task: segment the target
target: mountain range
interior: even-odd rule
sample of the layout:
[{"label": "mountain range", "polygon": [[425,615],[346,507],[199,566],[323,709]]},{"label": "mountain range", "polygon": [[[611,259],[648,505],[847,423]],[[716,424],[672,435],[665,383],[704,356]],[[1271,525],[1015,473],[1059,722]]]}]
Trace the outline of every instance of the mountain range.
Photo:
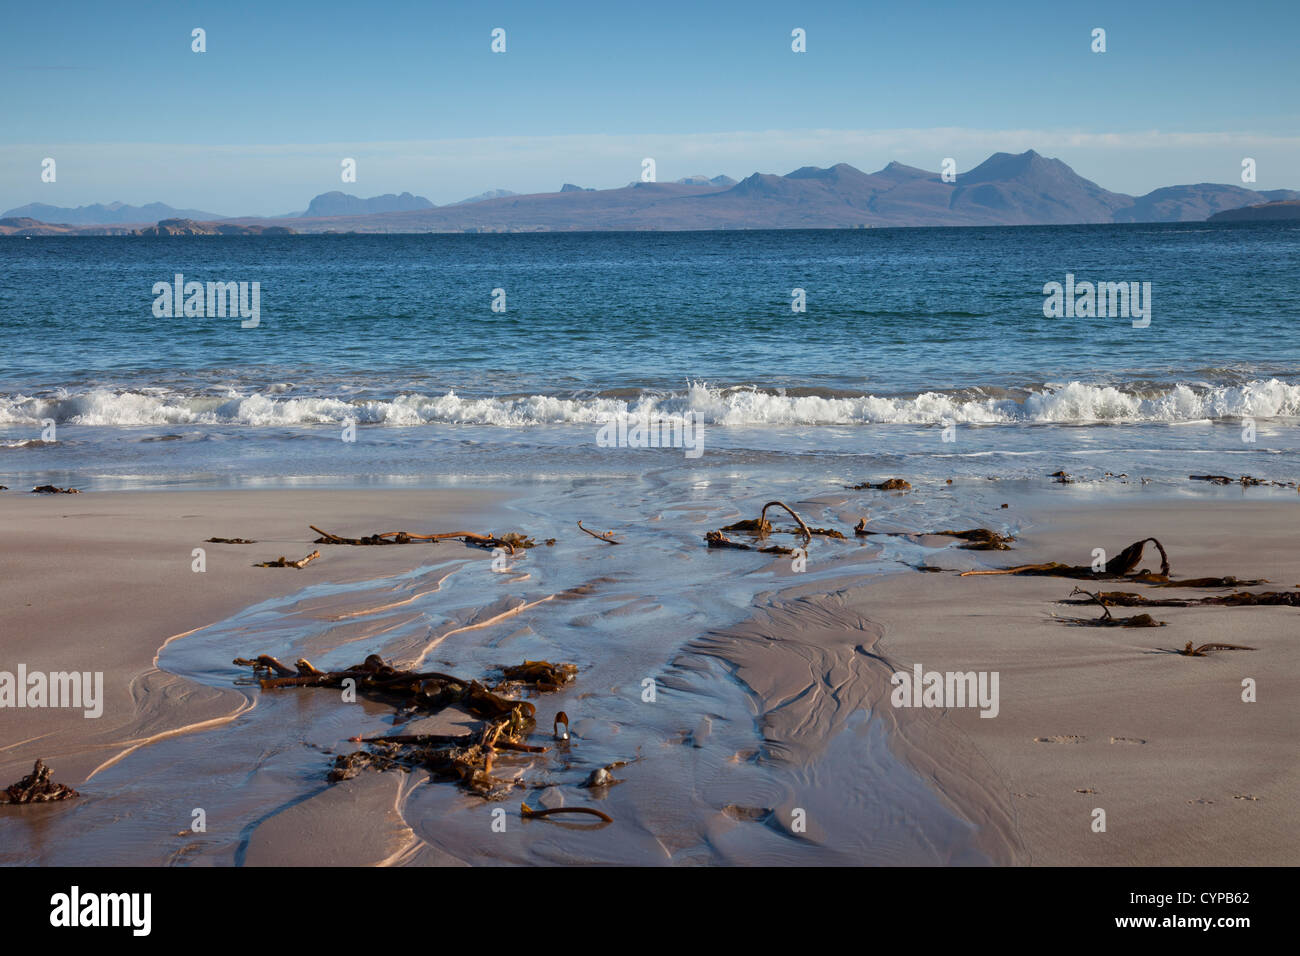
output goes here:
[{"label": "mountain range", "polygon": [[198,220],[211,220],[225,218],[216,214],[192,209],[177,209],[160,202],[151,203],[141,206],[128,205],[120,202],[114,202],[107,204],[99,203],[76,207],[59,207],[44,203],[32,203],[3,212],[3,218],[32,218],[43,222],[73,225],[96,225],[153,223],[166,218],[186,218]]},{"label": "mountain range", "polygon": [[[827,168],[806,166],[784,175],[755,173],[739,182],[726,177],[691,176],[673,183],[635,182],[620,188],[596,190],[565,184],[559,192],[522,195],[499,189],[443,207],[407,192],[364,199],[335,191],[314,197],[304,214],[286,217],[243,217],[224,221],[253,227],[284,226],[298,232],[477,232],[887,227],[892,226],[977,226],[1202,221],[1215,214],[1265,203],[1300,201],[1300,192],[1292,190],[1254,190],[1235,185],[1206,183],[1163,187],[1139,197],[1112,192],[1078,175],[1065,163],[1030,150],[1020,154],[998,153],[947,183],[940,174],[894,162],[871,174],[844,163]],[[37,215],[34,204],[2,215],[76,224],[61,209]],[[163,206],[129,207],[112,204],[121,209],[164,209],[167,218],[202,220],[218,218]]]}]

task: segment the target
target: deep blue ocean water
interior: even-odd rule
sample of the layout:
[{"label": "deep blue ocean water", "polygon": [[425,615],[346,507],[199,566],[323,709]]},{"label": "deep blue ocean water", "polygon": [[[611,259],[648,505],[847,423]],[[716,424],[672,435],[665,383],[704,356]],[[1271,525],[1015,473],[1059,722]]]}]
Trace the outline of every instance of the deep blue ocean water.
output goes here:
[{"label": "deep blue ocean water", "polygon": [[[1099,469],[1178,473],[1197,455],[1234,456],[1233,473],[1269,470],[1273,455],[1295,451],[1300,398],[1300,227],[1287,224],[1193,224],[1063,227],[682,233],[6,239],[0,253],[0,479],[66,475],[108,483],[235,482],[281,476],[330,480],[429,480],[505,469],[540,475],[641,467],[594,445],[597,424],[625,410],[659,420],[691,414],[708,428],[705,463],[792,456],[854,457],[854,468],[995,469],[1027,477],[1041,472],[1039,456],[1083,468],[1078,454],[1100,454]],[[244,329],[238,316],[156,316],[154,285],[180,274],[189,282],[257,282],[260,290],[260,324]],[[1044,284],[1064,280],[1150,284],[1150,326],[1115,317],[1044,317]],[[338,453],[341,428],[351,420],[366,454]],[[796,288],[804,290],[806,312],[791,310]],[[1255,442],[1243,441],[1243,418],[1254,422]],[[56,442],[38,441],[52,419]]]}]

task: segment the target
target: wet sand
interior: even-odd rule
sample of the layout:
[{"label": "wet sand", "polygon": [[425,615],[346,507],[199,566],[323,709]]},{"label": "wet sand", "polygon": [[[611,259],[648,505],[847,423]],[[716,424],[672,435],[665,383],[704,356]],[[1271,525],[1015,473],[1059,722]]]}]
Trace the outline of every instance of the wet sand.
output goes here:
[{"label": "wet sand", "polygon": [[[684,614],[662,667],[641,644],[612,645],[584,667],[576,687],[544,705],[581,715],[571,749],[553,754],[556,785],[524,795],[545,805],[591,799],[572,784],[591,763],[636,745],[638,759],[601,801],[619,823],[601,830],[575,831],[537,820],[488,838],[491,806],[417,774],[369,774],[330,788],[321,784],[324,757],[308,752],[313,785],[280,779],[274,808],[244,827],[237,851],[225,847],[213,862],[330,865],[481,862],[1223,864],[1295,863],[1297,657],[1294,608],[1152,608],[1169,628],[1073,628],[1059,618],[1097,616],[1094,609],[1054,604],[1077,583],[1058,578],[974,577],[910,572],[865,574],[889,541],[837,544],[835,565],[815,576],[793,575],[778,561],[763,564],[766,586],[727,628],[695,624]],[[332,621],[320,648],[375,650],[406,602],[438,588],[453,571],[420,572],[396,598],[391,585],[371,594],[361,583],[422,568],[432,552],[418,546],[331,549],[306,569],[255,569],[252,562],[312,551],[308,522],[348,535],[402,527],[505,531],[521,525],[500,496],[480,491],[117,492],[68,496],[1,495],[5,668],[104,670],[106,699],[101,719],[53,709],[0,711],[0,780],[17,780],[39,756],[93,801],[99,782],[210,742],[262,705],[268,718],[328,720],[300,705],[160,671],[157,657],[208,639],[214,660],[270,647],[246,609],[257,601],[288,599],[294,615]],[[1089,504],[1045,507],[1039,498],[1012,499],[1012,515],[1031,526],[1011,552],[971,552],[927,538],[927,563],[954,570],[1056,560],[1088,564],[1095,546],[1114,553],[1140,535],[1162,539],[1177,577],[1217,574],[1270,578],[1279,589],[1300,583],[1300,559],[1290,541],[1297,505],[1288,499],[1244,500],[1228,491],[1212,501],[1093,497]],[[512,594],[385,645],[385,653],[464,666],[543,648],[547,633],[664,616],[629,582],[570,601],[537,563],[511,577]],[[900,709],[889,706],[890,674],[919,662],[929,671],[999,671],[1001,700],[995,720],[970,709]],[[47,860],[36,815],[66,813],[68,805],[9,809],[7,861]],[[642,673],[656,674],[667,706],[650,717],[628,705]],[[1246,643],[1259,649],[1194,659],[1167,653],[1187,641]],[[298,600],[297,590],[326,582],[361,584],[354,594]],[[132,857],[131,862],[180,862],[204,849],[184,846],[167,856]],[[1259,681],[1258,703],[1240,702],[1243,677]],[[258,538],[257,545],[202,544],[213,536]],[[207,572],[191,571],[193,547],[207,549]],[[1093,809],[1106,810],[1107,832],[1092,832]],[[488,553],[459,549],[455,562],[488,560]],[[325,746],[341,740],[341,724],[317,734]],[[182,638],[233,616],[225,631]],[[113,845],[100,843],[97,862],[114,862]],[[614,560],[587,539],[591,561]],[[680,546],[704,550],[692,527]],[[537,559],[566,562],[561,549]],[[231,774],[246,757],[230,754]]]},{"label": "wet sand", "polygon": [[[0,777],[6,784],[28,772],[36,756],[46,760],[73,787],[101,766],[142,743],[170,733],[232,719],[247,702],[240,693],[199,685],[157,670],[156,655],[166,643],[264,600],[320,582],[362,579],[417,568],[428,554],[405,547],[337,548],[305,569],[252,567],[254,563],[286,556],[295,561],[315,549],[308,525],[334,520],[352,529],[388,530],[389,521],[491,523],[493,496],[477,492],[443,491],[301,491],[83,493],[76,495],[35,495],[12,491],[0,493],[0,596],[6,611],[3,626],[4,669],[13,671],[19,661],[44,672],[71,670],[104,673],[103,715],[89,720],[78,709],[0,709]],[[204,544],[209,537],[254,539],[255,545]],[[193,571],[195,547],[206,551],[206,571]]]}]

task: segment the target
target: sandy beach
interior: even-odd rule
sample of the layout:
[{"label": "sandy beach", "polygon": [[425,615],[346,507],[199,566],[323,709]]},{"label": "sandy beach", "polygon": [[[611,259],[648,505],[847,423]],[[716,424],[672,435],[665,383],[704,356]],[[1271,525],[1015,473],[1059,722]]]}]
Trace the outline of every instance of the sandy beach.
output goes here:
[{"label": "sandy beach", "polygon": [[[574,687],[538,698],[538,740],[558,707],[574,719],[574,740],[545,757],[514,761],[513,771],[544,806],[593,802],[577,785],[594,754],[637,740],[635,757],[599,802],[617,822],[594,833],[529,821],[494,844],[480,837],[491,805],[418,773],[370,773],[330,786],[319,749],[340,746],[349,728],[277,691],[278,713],[247,733],[261,758],[222,753],[231,773],[248,774],[278,750],[277,735],[296,748],[299,776],[281,774],[234,836],[211,848],[182,838],[185,820],[128,854],[133,861],[268,864],[442,864],[517,859],[643,863],[754,862],[1222,865],[1296,863],[1297,692],[1294,607],[1149,608],[1167,628],[1100,628],[1070,625],[1065,618],[1098,618],[1100,608],[1057,604],[1078,582],[1056,577],[958,576],[960,570],[1048,561],[1087,564],[1098,546],[1112,555],[1139,536],[1157,536],[1169,552],[1174,578],[1230,574],[1274,582],[1251,590],[1288,589],[1300,583],[1300,559],[1291,543],[1296,503],[1277,497],[1255,501],[1230,488],[1210,498],[1111,496],[1105,490],[1076,496],[1029,494],[1008,499],[1021,533],[1013,551],[965,551],[948,539],[917,539],[927,563],[950,573],[868,570],[891,539],[850,540],[819,575],[800,577],[780,561],[732,626],[693,631],[688,619],[642,663],[631,644],[582,661]],[[507,579],[509,595],[479,599],[399,640],[405,606],[454,584],[460,572],[433,561],[484,568],[491,554],[455,544],[377,548],[334,547],[304,569],[254,569],[253,562],[309,553],[312,523],[354,534],[399,527],[504,531],[520,526],[504,491],[275,491],[95,492],[76,496],[1,495],[5,669],[103,671],[103,716],[91,721],[72,709],[5,709],[0,778],[16,781],[40,756],[81,800],[5,810],[3,862],[90,861],[114,848],[111,828],[92,827],[83,850],[55,845],[59,819],[81,811],[83,830],[110,801],[148,800],[149,782],[110,798],[101,788],[233,738],[273,693],[168,673],[159,649],[178,653],[224,619],[244,620],[199,654],[219,668],[238,653],[283,651],[246,608],[289,599],[282,613],[330,624],[314,638],[320,651],[348,646],[462,670],[531,650],[548,630],[543,614],[562,613],[571,627],[655,613],[627,580],[613,588],[590,575],[580,593],[551,588],[541,562],[565,564],[579,549],[599,565],[605,546],[574,531]],[[891,707],[891,675],[917,665],[940,672],[997,672],[1001,692],[995,719],[971,707]],[[656,674],[665,702],[652,718],[628,717],[641,673]],[[1189,641],[1247,644],[1257,649],[1191,658],[1172,653]],[[853,511],[849,496],[823,496],[794,507]],[[1223,590],[1159,589],[1158,597],[1197,597]],[[255,545],[203,544],[211,536],[256,538]],[[384,723],[389,708],[365,702],[367,719]],[[1242,702],[1244,678],[1257,681],[1257,702]],[[189,780],[195,805],[209,799],[202,780]],[[206,572],[191,570],[195,547],[206,548]],[[300,596],[301,589],[328,584],[344,591]],[[698,537],[682,533],[680,547],[705,549]],[[1105,810],[1105,832],[1093,831],[1097,809]]]},{"label": "sandy beach", "polygon": [[[70,780],[81,781],[108,760],[159,736],[231,718],[244,706],[243,694],[184,682],[155,668],[158,652],[166,643],[265,599],[325,581],[343,581],[401,572],[420,565],[420,556],[404,549],[341,549],[310,569],[261,569],[252,565],[284,555],[295,561],[315,549],[307,526],[327,515],[360,527],[414,514],[425,520],[488,522],[493,497],[482,493],[386,491],[379,493],[303,491],[37,495],[6,492],[0,495],[0,522],[3,526],[4,659],[9,670],[19,661],[41,671],[103,671],[105,695],[102,717],[88,721],[76,709],[8,709],[0,713],[5,728],[1,779],[18,779],[39,755]],[[254,539],[251,545],[207,544],[209,537]],[[206,571],[194,571],[194,548],[206,551]]]},{"label": "sandy beach", "polygon": [[[966,813],[972,800],[998,821],[1010,819],[1018,863],[1046,865],[1296,865],[1300,848],[1293,826],[1300,766],[1294,743],[1300,722],[1295,709],[1300,663],[1294,607],[1228,607],[1150,608],[1166,628],[1073,627],[1062,619],[1101,617],[1098,607],[1056,605],[1081,582],[1049,577],[964,577],[933,573],[921,584],[900,575],[857,593],[885,633],[884,650],[891,664],[906,671],[919,661],[928,670],[999,671],[1002,703],[996,719],[982,719],[977,709],[948,709],[925,730],[951,743],[956,765],[934,766],[934,779]],[[1168,501],[1153,505],[1113,502],[1040,511],[1013,552],[946,552],[932,563],[952,569],[1049,561],[1088,564],[1094,546],[1113,554],[1139,535],[1156,537],[1167,546],[1175,578],[1231,575],[1273,582],[1250,590],[1292,590],[1300,580],[1300,556],[1292,545],[1296,504],[1238,500],[1213,504]],[[897,719],[905,754],[918,763],[939,753],[910,732],[907,718],[924,711],[880,708],[881,717]],[[1250,645],[1257,649],[1195,658],[1170,653],[1188,642]],[[1175,598],[1225,593],[1221,590],[1107,587]],[[1242,680],[1257,681],[1258,700],[1244,704]],[[1092,832],[1095,808],[1106,810],[1106,832]],[[968,780],[944,781],[959,768],[967,768]],[[1150,551],[1143,567],[1157,568],[1159,557]],[[1117,608],[1116,617],[1144,610]]]}]

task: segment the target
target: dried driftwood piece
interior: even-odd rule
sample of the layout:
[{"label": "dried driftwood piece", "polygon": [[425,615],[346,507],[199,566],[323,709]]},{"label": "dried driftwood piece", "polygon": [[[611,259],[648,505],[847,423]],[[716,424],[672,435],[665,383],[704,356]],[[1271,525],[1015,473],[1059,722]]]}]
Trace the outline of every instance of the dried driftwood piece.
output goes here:
[{"label": "dried driftwood piece", "polygon": [[80,493],[78,489],[70,487],[68,488],[61,488],[51,485],[41,485],[33,488],[31,493],[48,494],[75,494]]},{"label": "dried driftwood piece", "polygon": [[517,550],[535,547],[534,539],[522,534],[511,532],[501,536],[461,531],[430,534],[419,534],[402,531],[384,532],[358,538],[338,536],[312,525],[308,526],[321,536],[312,543],[319,544],[365,546],[397,544],[407,544],[415,542],[436,542],[446,539],[459,539],[469,544],[484,548],[506,548],[512,556]]},{"label": "dried driftwood piece", "polygon": [[254,540],[239,538],[229,538],[213,537],[205,540],[205,543],[241,544],[253,544],[258,542]]},{"label": "dried driftwood piece", "polygon": [[78,792],[68,786],[51,782],[51,769],[40,759],[36,759],[32,773],[0,792],[0,804],[23,804],[58,801],[78,797]]},{"label": "dried driftwood piece", "polygon": [[578,528],[587,534],[600,540],[612,545],[617,545],[623,543],[613,539],[614,531],[609,531],[602,533],[598,533],[584,527],[580,519],[577,523]]},{"label": "dried driftwood piece", "polygon": [[1188,641],[1182,650],[1179,650],[1178,653],[1185,656],[1206,656],[1210,651],[1225,650],[1254,650],[1257,648],[1252,647],[1219,643],[1211,643],[1203,644],[1198,647],[1193,648],[1192,642]]},{"label": "dried driftwood piece", "polygon": [[[1145,538],[1130,545],[1104,565],[1104,571],[1096,571],[1090,566],[1072,566],[1057,562],[1019,566],[1005,569],[975,570],[962,572],[961,576],[990,575],[1038,575],[1098,579],[1128,578],[1145,581],[1167,581],[1169,574],[1169,564],[1167,554],[1159,541],[1154,538]],[[1141,559],[1146,542],[1152,542],[1161,555],[1161,571],[1156,574],[1145,569],[1139,572],[1134,571]]]},{"label": "dried driftwood piece", "polygon": [[[547,748],[529,745],[526,738],[535,726],[536,708],[531,702],[506,698],[477,681],[437,672],[415,672],[395,668],[373,653],[359,664],[338,671],[322,671],[300,658],[292,669],[270,655],[234,660],[235,665],[252,667],[262,689],[297,687],[341,687],[349,679],[359,695],[420,711],[435,712],[454,704],[484,722],[481,731],[458,735],[402,735],[352,739],[371,748],[337,756],[327,779],[334,781],[349,779],[367,769],[426,769],[439,778],[458,780],[465,788],[487,799],[503,799],[517,784],[490,775],[495,754],[499,752],[545,753]],[[502,669],[509,682],[533,687],[540,691],[551,690],[575,678],[575,665],[526,660],[523,664]]]},{"label": "dried driftwood piece", "polygon": [[313,560],[319,558],[320,554],[319,550],[315,550],[298,561],[289,561],[284,555],[275,560],[255,564],[254,567],[289,567],[299,569],[304,567]]}]

